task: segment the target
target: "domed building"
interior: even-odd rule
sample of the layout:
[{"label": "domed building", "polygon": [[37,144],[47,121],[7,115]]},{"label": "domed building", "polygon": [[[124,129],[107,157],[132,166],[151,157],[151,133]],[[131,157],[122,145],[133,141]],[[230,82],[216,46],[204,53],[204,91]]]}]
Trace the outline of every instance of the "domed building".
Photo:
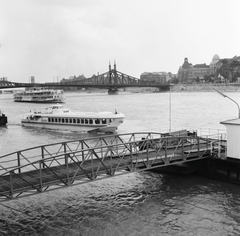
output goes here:
[{"label": "domed building", "polygon": [[206,63],[192,65],[192,64],[188,62],[188,58],[184,58],[184,62],[182,66],[181,65],[178,71],[178,78],[181,83],[192,83],[197,81],[201,81],[204,82],[205,78],[206,77],[215,75],[216,70],[220,60],[220,57],[216,54],[215,54],[212,59],[212,60],[209,65],[206,65]]},{"label": "domed building", "polygon": [[212,75],[214,75],[216,70],[217,64],[219,62],[220,58],[217,54],[215,54],[212,59],[212,60],[209,65],[210,69],[209,67],[210,71],[208,72]]}]

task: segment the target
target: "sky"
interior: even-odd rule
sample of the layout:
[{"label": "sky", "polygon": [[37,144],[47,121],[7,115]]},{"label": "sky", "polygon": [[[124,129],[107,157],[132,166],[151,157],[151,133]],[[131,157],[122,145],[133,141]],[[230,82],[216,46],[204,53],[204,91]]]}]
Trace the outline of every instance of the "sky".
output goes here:
[{"label": "sky", "polygon": [[183,63],[186,56],[191,64],[210,63],[214,55],[218,54],[220,58],[231,58],[235,56],[240,56],[240,0],[234,0],[111,0],[4,0],[0,0],[0,78],[7,77],[8,81],[17,82],[29,82],[32,75],[36,82],[58,82],[63,78],[68,78],[74,75],[83,75],[88,78],[95,74],[108,72],[109,62],[113,66],[115,60],[118,71],[137,78],[144,72],[157,72],[164,71],[176,74]]}]

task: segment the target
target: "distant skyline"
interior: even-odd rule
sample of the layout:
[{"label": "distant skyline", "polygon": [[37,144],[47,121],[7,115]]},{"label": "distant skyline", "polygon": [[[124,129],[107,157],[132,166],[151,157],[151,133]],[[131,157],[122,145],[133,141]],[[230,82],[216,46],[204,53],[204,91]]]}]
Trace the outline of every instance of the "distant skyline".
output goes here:
[{"label": "distant skyline", "polygon": [[9,81],[18,82],[29,82],[30,77],[34,76],[36,82],[48,82],[60,80],[75,75],[83,75],[88,78],[95,74],[107,72],[110,60],[112,66],[116,60],[117,70],[140,79],[140,74],[144,72],[153,72],[164,71],[176,74],[183,63],[186,56],[191,64],[210,63],[214,55],[218,54],[220,58],[231,58],[235,56],[240,56],[240,0],[227,1],[221,0],[125,0],[118,1],[114,0],[11,0],[6,1],[0,0],[0,77],[7,77]]}]

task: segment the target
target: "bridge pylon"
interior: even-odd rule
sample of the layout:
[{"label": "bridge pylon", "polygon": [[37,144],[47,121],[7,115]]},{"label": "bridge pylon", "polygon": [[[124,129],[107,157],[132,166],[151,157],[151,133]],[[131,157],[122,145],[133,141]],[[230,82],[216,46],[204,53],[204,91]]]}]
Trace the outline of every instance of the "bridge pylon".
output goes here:
[{"label": "bridge pylon", "polygon": [[[119,76],[116,69],[116,63],[114,59],[114,67],[112,70],[111,65],[110,61],[109,63],[109,67],[108,76],[107,76],[109,79],[109,84],[115,85],[114,84],[118,83],[119,77]],[[108,89],[108,95],[115,95],[119,94],[119,91],[117,87],[113,88],[115,87],[112,87]]]}]

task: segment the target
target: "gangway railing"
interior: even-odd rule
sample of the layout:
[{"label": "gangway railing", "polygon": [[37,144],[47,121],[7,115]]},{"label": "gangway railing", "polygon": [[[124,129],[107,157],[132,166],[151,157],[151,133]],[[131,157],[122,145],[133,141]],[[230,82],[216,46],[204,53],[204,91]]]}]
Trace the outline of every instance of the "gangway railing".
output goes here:
[{"label": "gangway railing", "polygon": [[73,140],[55,143],[37,146],[21,150],[0,156],[0,175],[5,171],[7,171],[12,168],[18,167],[33,162],[37,160],[55,156],[63,153],[70,152],[83,149],[92,148],[100,146],[114,144],[140,140],[143,139],[147,139],[160,138],[162,133],[152,132],[137,132],[135,133],[129,133],[113,135],[107,135],[76,140]]},{"label": "gangway railing", "polygon": [[224,129],[213,129],[201,128],[200,130],[199,128],[198,135],[203,139],[205,139],[210,141],[211,149],[211,156],[213,156],[215,158],[227,159],[227,137],[226,130]]},{"label": "gangway railing", "polygon": [[115,135],[102,136],[90,139],[84,139],[39,146],[34,148],[30,148],[0,157],[0,201],[43,192],[63,187],[75,185],[128,173],[128,172],[141,171],[197,160],[211,156],[212,140],[205,139],[195,136],[170,136],[162,137],[162,133],[145,133],[134,133]]}]

